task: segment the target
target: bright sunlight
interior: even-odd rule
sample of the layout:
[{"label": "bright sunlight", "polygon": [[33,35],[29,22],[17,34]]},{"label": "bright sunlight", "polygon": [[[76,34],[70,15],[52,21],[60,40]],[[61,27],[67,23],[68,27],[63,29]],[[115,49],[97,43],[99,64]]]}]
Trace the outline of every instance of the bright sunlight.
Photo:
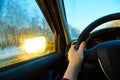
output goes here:
[{"label": "bright sunlight", "polygon": [[28,53],[40,53],[44,51],[45,51],[46,47],[46,38],[43,36],[39,37],[33,38],[30,39],[27,39],[24,44],[25,51]]}]

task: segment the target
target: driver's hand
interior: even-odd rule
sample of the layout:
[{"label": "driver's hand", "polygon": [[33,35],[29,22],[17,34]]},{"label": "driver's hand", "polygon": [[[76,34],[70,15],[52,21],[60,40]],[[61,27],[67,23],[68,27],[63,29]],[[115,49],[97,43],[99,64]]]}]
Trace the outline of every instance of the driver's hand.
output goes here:
[{"label": "driver's hand", "polygon": [[75,46],[74,45],[69,49],[68,56],[69,63],[66,71],[63,78],[66,78],[70,80],[77,80],[77,76],[79,72],[80,68],[81,70],[81,66],[83,59],[84,55],[83,57],[83,52],[85,44],[85,42],[82,42],[80,45],[78,50],[75,50]]},{"label": "driver's hand", "polygon": [[75,67],[80,67],[84,57],[83,55],[84,45],[85,47],[85,42],[82,42],[80,45],[78,50],[75,49],[75,45],[72,45],[70,49],[69,50],[68,55],[69,65]]}]

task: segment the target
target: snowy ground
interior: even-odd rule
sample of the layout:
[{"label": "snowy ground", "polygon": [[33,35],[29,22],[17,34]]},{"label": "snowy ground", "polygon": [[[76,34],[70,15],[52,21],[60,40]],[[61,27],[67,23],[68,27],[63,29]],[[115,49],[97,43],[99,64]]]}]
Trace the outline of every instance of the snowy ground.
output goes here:
[{"label": "snowy ground", "polygon": [[22,53],[22,49],[21,51],[19,47],[11,46],[12,47],[8,47],[4,49],[1,49],[0,47],[0,60],[4,60],[12,57]]}]

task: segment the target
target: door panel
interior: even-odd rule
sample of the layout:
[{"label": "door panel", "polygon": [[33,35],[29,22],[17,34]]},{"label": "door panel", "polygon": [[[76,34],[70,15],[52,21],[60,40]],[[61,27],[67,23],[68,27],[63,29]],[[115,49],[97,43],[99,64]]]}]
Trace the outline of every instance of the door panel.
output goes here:
[{"label": "door panel", "polygon": [[[29,80],[33,80],[38,79],[42,80],[44,77],[44,80],[48,80],[48,77],[50,80],[50,76],[52,79],[52,76],[56,76],[53,74],[55,71],[55,69],[58,70],[58,73],[61,69],[62,71],[61,63],[62,63],[64,58],[63,57],[62,53],[53,53],[53,54],[37,59],[24,63],[18,66],[12,68],[12,67],[8,69],[5,69],[4,71],[4,69],[0,71],[0,80],[24,80],[22,79]],[[60,67],[59,70],[58,69],[58,67]]]}]

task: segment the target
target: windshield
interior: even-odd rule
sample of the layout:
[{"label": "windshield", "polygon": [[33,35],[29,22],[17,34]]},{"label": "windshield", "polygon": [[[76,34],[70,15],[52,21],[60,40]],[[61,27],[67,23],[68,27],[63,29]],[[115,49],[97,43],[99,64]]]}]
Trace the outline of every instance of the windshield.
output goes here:
[{"label": "windshield", "polygon": [[[68,23],[69,27],[68,30],[69,28],[71,38],[77,38],[79,35],[83,30],[84,28],[85,30],[85,27],[97,19],[106,15],[119,12],[120,8],[119,4],[120,2],[119,0],[64,0],[65,10]],[[108,24],[105,24],[104,27],[108,27]],[[71,33],[71,31],[73,31],[74,29],[74,32]],[[119,22],[118,20],[117,22]],[[111,24],[110,22],[109,24]],[[100,29],[99,27],[98,29]],[[71,28],[72,26],[72,29]],[[76,34],[73,34],[74,33]]]}]

